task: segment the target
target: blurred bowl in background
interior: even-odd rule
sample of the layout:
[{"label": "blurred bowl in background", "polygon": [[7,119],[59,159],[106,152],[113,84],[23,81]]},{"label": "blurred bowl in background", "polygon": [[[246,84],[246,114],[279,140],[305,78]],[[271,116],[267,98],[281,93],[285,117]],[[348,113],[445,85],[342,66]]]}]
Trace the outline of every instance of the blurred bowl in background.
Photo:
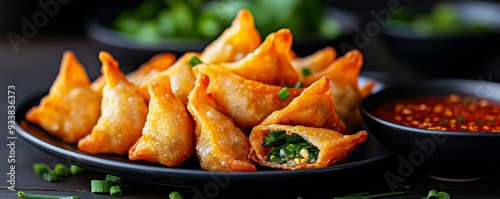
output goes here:
[{"label": "blurred bowl in background", "polygon": [[404,6],[402,12],[392,16],[391,22],[382,30],[380,35],[383,42],[395,59],[403,62],[414,71],[420,72],[420,76],[427,78],[438,78],[442,77],[455,78],[477,78],[485,69],[485,65],[492,61],[499,52],[500,38],[500,4],[494,2],[480,1],[462,1],[450,2],[434,3],[429,9]]},{"label": "blurred bowl in background", "polygon": [[[220,35],[211,33],[214,37],[196,35],[186,36],[164,36],[159,37],[146,35],[155,31],[155,27],[148,26],[151,24],[160,24],[145,20],[142,24],[147,26],[137,26],[137,24],[125,21],[125,27],[130,24],[130,28],[134,30],[140,30],[142,35],[134,34],[118,30],[113,24],[116,23],[117,18],[127,12],[141,9],[146,1],[128,1],[122,3],[110,5],[97,9],[87,17],[84,24],[84,28],[88,36],[98,45],[104,50],[108,50],[114,55],[124,68],[124,70],[132,70],[149,59],[152,55],[162,52],[173,52],[179,57],[189,51],[201,52],[214,39]],[[292,48],[298,56],[303,56],[311,54],[324,47],[329,46],[339,49],[338,45],[343,41],[351,40],[354,35],[353,27],[357,26],[360,22],[359,17],[348,11],[330,7],[325,7],[325,14],[326,22],[325,29],[314,32],[294,32],[294,27],[288,27],[289,24],[279,25],[277,21],[273,21],[277,31],[280,26],[291,28],[294,39]],[[243,4],[232,5],[225,9],[229,4],[224,4],[215,8],[220,10],[224,15],[228,15],[234,12],[234,16]],[[222,31],[229,26],[232,18],[226,22],[220,22],[219,25],[223,27]],[[256,21],[257,29],[259,24],[258,20],[263,20],[259,13],[253,13]],[[261,31],[263,40],[272,29],[267,28],[266,31]],[[304,21],[303,24],[318,24],[318,21]],[[228,9],[235,9],[230,13],[222,12]],[[330,40],[321,35],[330,35]]]}]

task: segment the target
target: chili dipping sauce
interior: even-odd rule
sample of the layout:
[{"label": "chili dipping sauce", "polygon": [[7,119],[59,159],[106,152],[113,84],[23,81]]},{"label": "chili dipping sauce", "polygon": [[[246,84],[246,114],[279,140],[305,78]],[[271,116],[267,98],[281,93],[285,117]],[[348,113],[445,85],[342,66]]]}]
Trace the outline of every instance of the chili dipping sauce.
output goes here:
[{"label": "chili dipping sauce", "polygon": [[447,96],[440,96],[405,99],[394,102],[390,102],[376,109],[374,113],[376,116],[388,121],[406,126],[432,130],[467,132],[500,132],[500,102],[475,97],[452,94]]}]

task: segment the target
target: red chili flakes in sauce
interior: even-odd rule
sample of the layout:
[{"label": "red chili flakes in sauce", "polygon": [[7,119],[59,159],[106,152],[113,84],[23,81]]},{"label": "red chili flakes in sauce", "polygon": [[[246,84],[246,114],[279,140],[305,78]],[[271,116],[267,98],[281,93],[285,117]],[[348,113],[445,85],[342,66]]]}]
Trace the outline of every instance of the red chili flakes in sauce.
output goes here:
[{"label": "red chili flakes in sauce", "polygon": [[462,96],[453,94],[448,96],[420,98],[407,99],[396,102],[389,103],[379,108],[375,111],[375,115],[391,122],[407,126],[432,130],[468,132],[500,132],[500,102],[494,101],[468,96]]}]

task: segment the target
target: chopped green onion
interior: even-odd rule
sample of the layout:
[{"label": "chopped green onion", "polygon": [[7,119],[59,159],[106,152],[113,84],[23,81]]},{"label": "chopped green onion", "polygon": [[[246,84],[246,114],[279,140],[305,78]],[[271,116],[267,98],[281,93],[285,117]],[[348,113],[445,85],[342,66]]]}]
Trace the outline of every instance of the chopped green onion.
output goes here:
[{"label": "chopped green onion", "polygon": [[117,185],[121,185],[122,179],[120,177],[112,175],[107,174],[105,178],[105,182],[106,181],[108,182],[110,186]]},{"label": "chopped green onion", "polygon": [[33,168],[35,173],[38,174],[42,174],[46,172],[50,171],[50,169],[49,165],[42,163],[35,163],[34,165],[33,163]]},{"label": "chopped green onion", "polygon": [[464,123],[465,121],[464,117],[460,115],[457,117],[457,118],[459,122],[460,123]]},{"label": "chopped green onion", "polygon": [[283,87],[278,93],[278,95],[281,100],[285,100],[292,95],[290,93],[287,88],[288,87]]},{"label": "chopped green onion", "polygon": [[450,195],[447,193],[442,191],[438,192],[438,191],[434,189],[429,191],[427,197],[423,197],[422,199],[450,199]]},{"label": "chopped green onion", "polygon": [[58,163],[54,168],[54,172],[56,175],[64,177],[69,176],[70,172],[70,171],[69,167],[61,163]]},{"label": "chopped green onion", "polygon": [[175,191],[173,193],[172,191],[169,195],[169,199],[183,199],[183,198],[179,192]]},{"label": "chopped green onion", "polygon": [[447,121],[445,119],[441,119],[439,120],[440,124],[444,124],[442,125],[447,124]]},{"label": "chopped green onion", "polygon": [[103,180],[91,180],[91,192],[94,193],[108,193],[110,191],[109,188],[109,183],[107,181]]},{"label": "chopped green onion", "polygon": [[119,185],[113,185],[115,186],[111,186],[109,190],[110,191],[110,195],[113,196],[118,196],[122,195],[122,191]]},{"label": "chopped green onion", "polygon": [[303,83],[299,81],[299,82],[296,83],[294,87],[295,88],[303,88]]},{"label": "chopped green onion", "polygon": [[268,153],[268,157],[269,161],[274,162],[278,162],[282,164],[290,161],[298,161],[295,159],[300,159],[300,162],[294,162],[297,164],[302,164],[304,159],[308,163],[314,163],[317,159],[319,150],[314,146],[309,143],[296,133],[292,133],[291,135],[287,135],[285,131],[270,131],[268,136],[263,136],[263,142],[262,147],[272,147]]},{"label": "chopped green onion", "polygon": [[494,124],[494,121],[492,120],[488,120],[489,124]]},{"label": "chopped green onion", "polygon": [[201,63],[202,63],[200,59],[196,56],[193,56],[189,61],[190,65],[193,67]]},{"label": "chopped green onion", "polygon": [[58,182],[59,180],[59,179],[55,172],[53,171],[49,171],[47,172],[46,172],[42,174],[42,178],[46,181],[51,182]]},{"label": "chopped green onion", "polygon": [[390,192],[386,193],[376,194],[369,195],[369,193],[367,192],[362,192],[364,193],[353,194],[345,196],[339,197],[334,197],[334,199],[360,199],[371,198],[369,199],[376,198],[387,197],[389,196],[402,195],[405,193],[403,192]]},{"label": "chopped green onion", "polygon": [[476,123],[479,125],[483,125],[484,123],[482,120],[476,119],[475,122]]},{"label": "chopped green onion", "polygon": [[301,74],[305,77],[308,76],[312,74],[312,72],[309,68],[305,67],[306,68],[303,68],[301,72],[303,73]]},{"label": "chopped green onion", "polygon": [[74,165],[70,165],[70,173],[73,175],[79,175],[86,172],[87,170],[81,167]]},{"label": "chopped green onion", "polygon": [[18,191],[17,194],[19,198],[28,199],[80,199],[80,197],[78,196],[72,195],[74,196],[56,196],[46,195],[28,194],[24,193],[26,192]]}]

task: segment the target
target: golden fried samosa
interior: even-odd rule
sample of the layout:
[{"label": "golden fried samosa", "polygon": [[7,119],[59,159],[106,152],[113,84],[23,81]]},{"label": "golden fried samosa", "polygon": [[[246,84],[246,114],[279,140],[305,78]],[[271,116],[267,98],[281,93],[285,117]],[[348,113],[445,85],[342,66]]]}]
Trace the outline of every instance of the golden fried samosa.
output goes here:
[{"label": "golden fried samosa", "polygon": [[[333,47],[328,46],[321,49],[310,55],[303,57],[297,57],[293,52],[290,58],[291,64],[293,67],[301,77],[301,80],[304,76],[308,76],[310,74],[304,74],[309,72],[314,73],[322,70],[328,66],[336,59],[337,53]],[[308,70],[310,71],[303,71]]]},{"label": "golden fried samosa", "polygon": [[215,101],[217,109],[231,118],[239,128],[245,131],[246,128],[255,126],[259,124],[270,114],[274,111],[279,110],[285,107],[305,89],[301,88],[289,88],[287,89],[291,96],[283,100],[277,94],[285,87],[276,86],[267,84],[257,81],[247,79],[236,74],[226,68],[219,65],[209,64],[198,64],[193,70],[195,74],[203,74],[208,75],[211,81],[208,87],[208,91]]},{"label": "golden fried samosa", "polygon": [[117,61],[108,52],[102,51],[99,54],[99,58],[102,63],[102,72],[106,83],[102,91],[101,115],[97,123],[90,134],[83,138],[78,143],[78,148],[83,151],[95,154],[113,153],[122,155],[127,154],[132,145],[141,137],[142,129],[145,123],[148,110],[148,106],[138,87],[128,81],[125,75],[120,69]]},{"label": "golden fried samosa", "polygon": [[150,84],[149,89],[150,98],[149,105],[149,110],[145,125],[142,131],[142,135],[136,143],[130,148],[128,156],[130,160],[144,160],[161,164],[170,167],[178,166],[192,155],[195,149],[195,143],[194,124],[184,104],[178,99],[176,99],[170,88],[170,78],[166,75],[162,75],[161,78],[157,78]]},{"label": "golden fried samosa", "polygon": [[332,89],[330,85],[330,79],[327,77],[323,77],[305,89],[299,96],[295,98],[283,109],[275,111],[266,118],[260,125],[278,124],[287,125],[301,125],[311,127],[325,128],[334,130],[341,133],[345,133],[346,127],[344,123],[339,118],[335,109],[334,98],[332,94]]},{"label": "golden fried samosa", "polygon": [[271,125],[261,126],[261,125],[254,127],[249,137],[252,147],[250,156],[254,161],[263,166],[280,169],[292,170],[324,167],[342,162],[348,159],[357,146],[362,143],[367,139],[368,135],[367,131],[360,131],[351,135],[347,134],[343,134],[330,129],[300,126],[302,125],[295,126],[272,124]]},{"label": "golden fried samosa", "polygon": [[66,143],[75,143],[83,137],[89,134],[96,123],[100,115],[100,107],[101,101],[100,97],[91,90],[90,84],[90,80],[85,69],[77,59],[75,55],[72,51],[67,50],[63,54],[62,61],[59,72],[50,89],[49,93],[41,99],[40,104],[31,108],[26,114],[26,119],[31,122],[35,123],[40,126],[48,132]]},{"label": "golden fried samosa", "polygon": [[213,41],[205,48],[201,54],[201,60],[205,63],[210,63],[215,64],[229,62],[233,62],[241,59],[249,53],[254,51],[261,43],[262,39],[258,31],[255,26],[254,18],[251,12],[246,9],[241,9],[231,24],[218,38]]},{"label": "golden fried samosa", "polygon": [[252,164],[248,158],[250,148],[250,144],[246,135],[239,129],[236,126],[230,118],[218,111],[215,107],[215,102],[207,92],[207,88],[210,80],[208,76],[200,74],[196,80],[195,87],[189,95],[188,110],[196,122],[195,129],[195,133],[197,138],[196,147],[196,153],[200,161],[200,165],[202,169],[210,171],[228,172],[237,171],[256,171],[256,167]]},{"label": "golden fried samosa", "polygon": [[249,79],[272,85],[284,86],[289,85],[293,85],[300,79],[299,75],[292,66],[289,58],[293,37],[289,29],[281,29],[268,35],[263,43],[255,50],[247,55],[242,59],[238,61],[229,63],[222,63],[221,65],[231,69],[237,74],[246,78]]},{"label": "golden fried samosa", "polygon": [[[168,52],[163,53],[155,54],[145,63],[141,65],[138,69],[127,74],[127,80],[132,83],[136,85],[140,85],[144,82],[150,79],[160,72],[166,69],[172,65],[176,60],[176,55],[172,53]],[[100,76],[94,80],[91,85],[93,91],[101,95],[103,88],[105,84],[104,76]]]},{"label": "golden fried samosa", "polygon": [[[199,54],[194,52],[187,52],[176,61],[172,66],[165,70],[157,74],[157,76],[168,75],[170,80],[171,89],[175,97],[179,99],[187,106],[187,96],[194,86],[195,76],[192,70],[193,66],[191,65],[190,61],[194,56],[199,57]],[[157,77],[155,76],[150,80],[145,82],[140,86],[143,93],[148,100],[149,98],[148,89],[148,85]]]},{"label": "golden fried samosa", "polygon": [[347,131],[348,133],[352,132],[362,124],[362,118],[359,109],[359,105],[364,98],[371,93],[371,90],[374,86],[375,82],[371,81],[366,84],[361,89],[358,85],[358,79],[363,63],[363,56],[359,50],[352,50],[331,63],[327,68],[304,78],[303,81],[304,85],[308,86],[318,79],[324,76],[329,76],[331,80],[332,90],[335,101],[335,107],[338,115],[347,127]]}]

